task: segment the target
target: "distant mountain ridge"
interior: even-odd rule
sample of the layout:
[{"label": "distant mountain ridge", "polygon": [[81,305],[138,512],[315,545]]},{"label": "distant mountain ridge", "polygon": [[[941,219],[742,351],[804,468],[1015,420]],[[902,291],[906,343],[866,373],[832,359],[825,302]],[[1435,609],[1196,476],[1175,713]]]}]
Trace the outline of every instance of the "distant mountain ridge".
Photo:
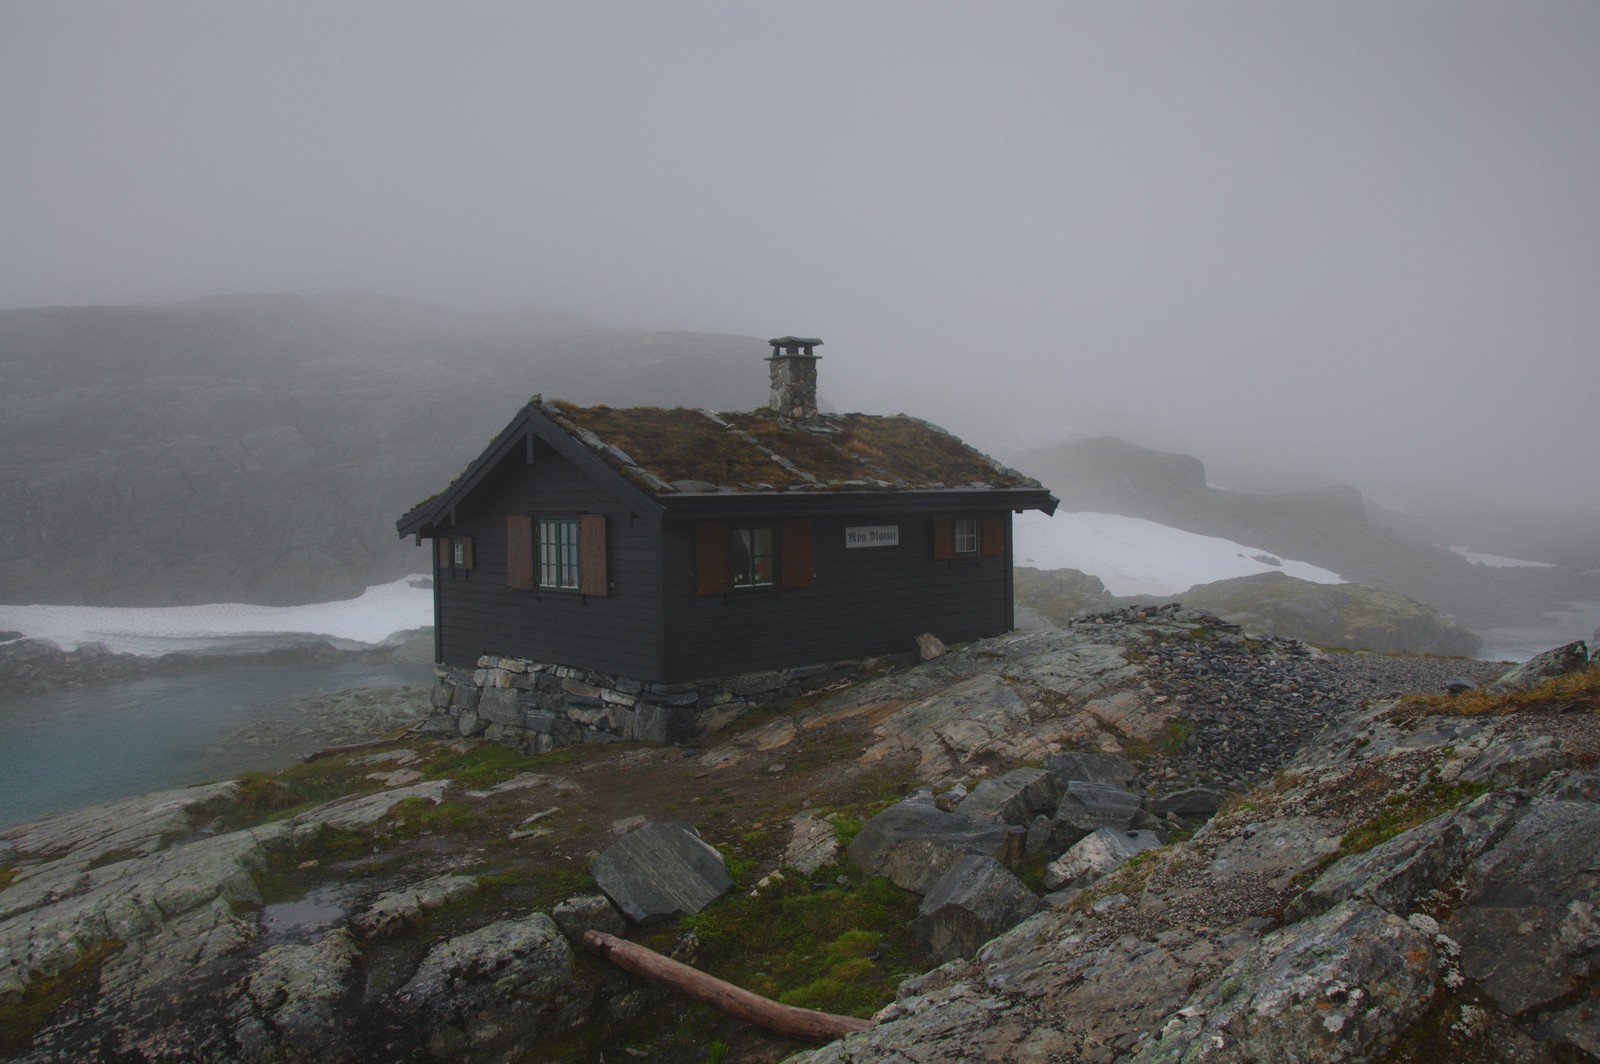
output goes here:
[{"label": "distant mountain ridge", "polygon": [[765,340],[735,335],[611,330],[568,312],[532,308],[503,314],[474,314],[366,294],[214,296],[173,305],[27,308],[0,312],[0,530],[10,549],[0,563],[0,600],[16,603],[170,605],[233,600],[272,604],[333,599],[427,566],[427,557],[394,536],[392,518],[457,474],[517,405],[536,392],[587,403],[757,407],[766,401]]},{"label": "distant mountain ridge", "polygon": [[1401,522],[1394,513],[1367,501],[1357,488],[1341,485],[1277,494],[1252,494],[1216,488],[1208,484],[1204,463],[1192,456],[1151,450],[1111,436],[1087,437],[1015,456],[1015,464],[1039,479],[1062,500],[1062,509],[1106,512],[1144,518],[1187,531],[1229,539],[1331,569],[1353,583],[1401,594],[1442,611],[1470,627],[1509,623],[1508,619],[1536,616],[1560,600],[1600,595],[1600,574],[1586,574],[1567,569],[1493,569],[1471,563],[1427,538],[1433,526],[1419,518]]}]

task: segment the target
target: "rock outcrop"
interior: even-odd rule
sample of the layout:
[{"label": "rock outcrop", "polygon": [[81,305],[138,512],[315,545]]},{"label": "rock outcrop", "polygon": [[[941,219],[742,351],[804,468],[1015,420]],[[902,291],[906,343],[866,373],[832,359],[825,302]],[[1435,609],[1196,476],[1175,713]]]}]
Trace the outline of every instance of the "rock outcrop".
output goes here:
[{"label": "rock outcrop", "polygon": [[[572,938],[700,909],[670,949],[691,964],[721,948],[760,954],[766,901],[853,897],[900,906],[895,949],[926,948],[931,970],[906,982],[872,1028],[801,1059],[1166,1061],[1371,1059],[1425,1043],[1451,1059],[1580,1059],[1600,1044],[1600,1018],[1590,999],[1600,968],[1600,742],[1594,724],[1600,703],[1584,672],[1562,678],[1559,698],[1519,694],[1516,712],[1484,712],[1480,694],[1396,702],[1394,693],[1489,681],[1502,667],[1466,661],[1318,654],[1297,643],[1249,635],[1198,611],[1168,607],[1087,616],[1072,625],[956,647],[931,662],[863,673],[870,678],[698,749],[607,745],[535,767],[469,738],[413,739],[300,767],[291,778],[326,795],[340,773],[355,793],[304,808],[286,784],[256,778],[151,796],[0,829],[0,1019],[30,1018],[0,1029],[0,1051],[21,1060],[489,1060],[624,1051],[623,1035],[664,993],[573,957]],[[891,929],[856,926],[823,951],[838,984],[873,966]],[[644,815],[682,801],[708,838]],[[694,1048],[626,1045],[676,1064],[704,1051]],[[846,832],[849,868],[829,867]]]},{"label": "rock outcrop", "polygon": [[873,1029],[792,1059],[795,1064],[895,1058],[928,1062],[1053,1059],[1148,1064],[1171,1061],[1371,1060],[1403,1045],[1426,1045],[1438,1059],[1583,1060],[1600,1044],[1600,1012],[1587,1000],[1600,967],[1600,777],[1591,769],[1600,752],[1593,725],[1600,701],[1591,685],[1585,702],[1535,706],[1509,715],[1457,716],[1445,700],[1420,707],[1389,701],[1338,719],[1273,780],[1184,842],[1149,851],[1137,867],[1100,878],[984,945],[974,957],[907,982]]}]

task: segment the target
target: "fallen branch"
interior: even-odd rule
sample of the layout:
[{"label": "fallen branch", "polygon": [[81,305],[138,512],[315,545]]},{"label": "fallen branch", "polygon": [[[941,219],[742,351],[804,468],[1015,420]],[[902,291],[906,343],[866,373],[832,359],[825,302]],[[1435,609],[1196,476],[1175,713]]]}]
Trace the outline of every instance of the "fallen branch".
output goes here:
[{"label": "fallen branch", "polygon": [[599,931],[589,930],[583,934],[583,944],[589,950],[612,961],[623,969],[685,994],[729,1015],[787,1038],[817,1043],[824,1043],[872,1027],[871,1021],[785,1005],[742,989],[636,944]]}]

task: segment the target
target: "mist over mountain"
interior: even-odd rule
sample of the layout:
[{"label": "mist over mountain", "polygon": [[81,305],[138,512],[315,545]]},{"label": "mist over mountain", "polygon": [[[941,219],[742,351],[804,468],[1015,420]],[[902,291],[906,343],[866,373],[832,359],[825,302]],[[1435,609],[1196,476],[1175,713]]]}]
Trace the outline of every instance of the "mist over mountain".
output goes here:
[{"label": "mist over mountain", "polygon": [[469,314],[412,302],[353,294],[308,298],[292,295],[218,296],[165,306],[51,307],[0,311],[0,534],[10,548],[0,566],[0,598],[10,602],[153,605],[239,600],[271,604],[333,599],[427,566],[426,554],[394,537],[393,518],[455,476],[529,394],[539,391],[587,403],[755,407],[766,400],[765,342],[735,335],[610,330],[572,314],[535,308],[506,314]]},{"label": "mist over mountain", "polygon": [[[0,601],[108,605],[171,605],[226,601],[284,604],[334,599],[430,566],[424,550],[394,537],[394,517],[450,481],[533,392],[589,403],[751,409],[767,402],[766,343],[756,336],[615,329],[566,311],[533,307],[507,313],[470,312],[360,292],[310,297],[282,294],[212,296],[169,305],[24,308],[0,312],[0,529],[11,549],[0,563]],[[1066,509],[1123,514],[1245,543],[1334,570],[1353,582],[1406,595],[1475,626],[1513,623],[1573,597],[1599,598],[1600,551],[1583,519],[1512,507],[1379,506],[1348,485],[1267,494],[1212,487],[1201,459],[1103,437],[1085,437],[1005,458],[1054,489]],[[1446,545],[1561,563],[1553,569],[1497,569],[1469,563]],[[958,422],[949,427],[983,447],[994,446]],[[973,421],[992,425],[1004,412],[983,408]]]},{"label": "mist over mountain", "polygon": [[[1332,569],[1351,582],[1404,595],[1448,613],[1469,627],[1485,627],[1539,616],[1559,601],[1600,595],[1600,543],[1582,516],[1456,502],[1452,508],[1434,510],[1421,500],[1404,512],[1375,504],[1349,484],[1278,493],[1249,493],[1218,488],[1209,484],[1204,463],[1193,456],[1154,450],[1112,436],[1078,439],[1010,457],[1053,490],[1067,509],[1109,512],[1148,519],[1188,531],[1230,539]],[[1476,564],[1446,548],[1459,545],[1536,561],[1555,558],[1549,567],[1498,567]]]}]

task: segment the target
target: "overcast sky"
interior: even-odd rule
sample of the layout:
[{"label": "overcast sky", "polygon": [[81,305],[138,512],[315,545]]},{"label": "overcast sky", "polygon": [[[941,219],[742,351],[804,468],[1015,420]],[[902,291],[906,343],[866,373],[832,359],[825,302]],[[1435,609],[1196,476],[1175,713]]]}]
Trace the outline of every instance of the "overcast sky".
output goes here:
[{"label": "overcast sky", "polygon": [[1106,430],[1206,457],[1220,480],[1250,451],[1311,475],[1355,482],[1378,496],[1428,482],[1501,498],[1600,508],[1600,3],[1427,2],[775,3],[24,2],[0,0],[0,306],[163,301],[228,291],[372,291],[473,308],[560,306],[621,326],[823,337],[822,392],[839,408],[921,413],[989,447]]}]

